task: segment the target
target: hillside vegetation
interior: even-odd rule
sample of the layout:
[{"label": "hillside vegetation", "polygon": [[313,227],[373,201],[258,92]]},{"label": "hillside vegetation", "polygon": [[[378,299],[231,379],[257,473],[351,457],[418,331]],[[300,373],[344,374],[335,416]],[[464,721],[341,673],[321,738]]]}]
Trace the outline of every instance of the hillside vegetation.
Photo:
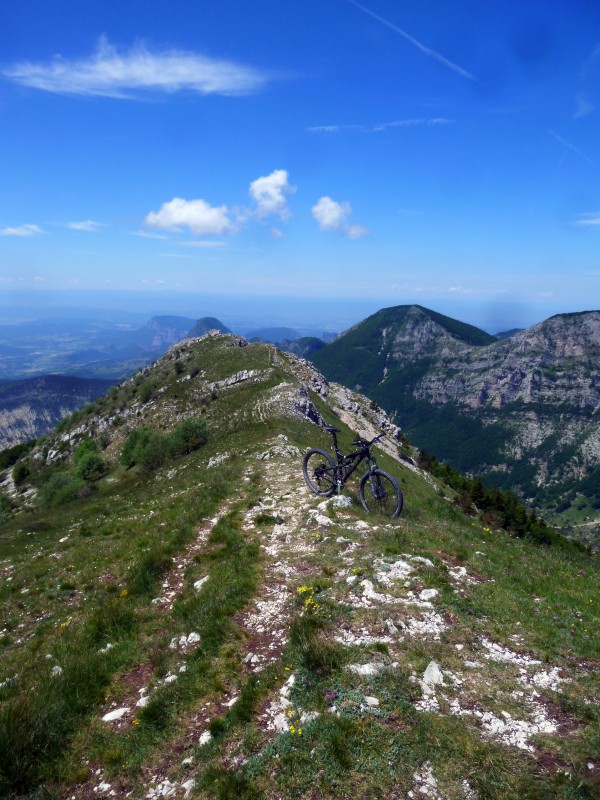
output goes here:
[{"label": "hillside vegetation", "polygon": [[[25,449],[2,475],[0,565],[5,622],[0,633],[0,793],[11,798],[340,798],[600,798],[598,557],[556,536],[544,544],[516,526],[510,532],[482,518],[475,489],[469,503],[425,462],[373,402],[339,385],[329,383],[306,362],[266,344],[249,344],[234,336],[211,334],[178,343],[154,364],[77,415],[31,449]],[[337,424],[344,450],[357,434],[370,439],[383,430],[387,435],[377,453],[379,464],[398,479],[406,498],[401,518],[392,520],[365,513],[356,502],[356,483],[344,491],[351,503],[311,496],[302,479],[302,455],[310,446],[328,447],[331,439],[311,418]],[[44,489],[59,477],[76,489],[58,497]],[[15,469],[28,469],[15,485]]]},{"label": "hillside vegetation", "polygon": [[600,426],[596,412],[600,404],[600,311],[559,315],[500,341],[481,331],[418,306],[401,306],[381,311],[358,324],[310,357],[326,376],[363,392],[387,410],[417,445],[465,472],[480,475],[486,484],[515,491],[571,535],[600,546]]}]

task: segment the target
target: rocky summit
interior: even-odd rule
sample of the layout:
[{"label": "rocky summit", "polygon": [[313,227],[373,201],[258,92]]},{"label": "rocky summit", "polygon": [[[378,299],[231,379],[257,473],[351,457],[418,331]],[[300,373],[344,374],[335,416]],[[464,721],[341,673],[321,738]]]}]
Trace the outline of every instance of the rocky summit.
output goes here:
[{"label": "rocky summit", "polygon": [[517,491],[561,527],[585,540],[600,542],[600,426],[597,411],[600,406],[600,311],[558,315],[500,341],[470,326],[418,306],[400,306],[378,312],[311,356],[326,376],[363,392],[384,407],[419,446],[465,471],[482,476],[486,482]]},{"label": "rocky summit", "polygon": [[[494,527],[475,511],[466,516],[453,489],[417,465],[418,454],[379,407],[358,392],[328,381],[307,362],[267,344],[253,344],[232,335],[212,333],[177,343],[161,359],[60,427],[1,475],[0,572],[4,619],[0,640],[0,791],[7,797],[122,798],[462,798],[592,798],[600,796],[597,556],[559,537],[542,543],[523,532]],[[331,498],[312,495],[302,477],[302,459],[309,447],[331,448],[323,422],[337,425],[343,451],[358,437],[385,436],[376,452],[379,466],[395,477],[404,492],[405,508],[397,519],[367,513],[358,502],[356,481]]]}]

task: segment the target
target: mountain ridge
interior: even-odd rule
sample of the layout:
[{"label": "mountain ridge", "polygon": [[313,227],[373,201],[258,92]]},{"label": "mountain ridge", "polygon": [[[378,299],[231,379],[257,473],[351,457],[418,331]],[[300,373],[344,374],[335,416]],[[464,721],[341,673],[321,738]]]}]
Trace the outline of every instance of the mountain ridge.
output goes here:
[{"label": "mountain ridge", "polygon": [[[597,608],[588,602],[599,577],[598,558],[568,543],[544,546],[491,526],[482,517],[462,514],[457,493],[415,464],[416,453],[380,409],[353,390],[329,382],[305,360],[232,336],[211,334],[181,342],[83,414],[69,420],[24,457],[31,477],[14,489],[14,501],[23,504],[0,525],[1,566],[7,618],[0,649],[0,715],[12,725],[0,727],[0,787],[31,800],[44,790],[82,800],[94,796],[137,799],[194,796],[201,798],[323,797],[436,796],[454,800],[503,796],[584,800],[597,796]],[[386,434],[376,453],[381,466],[398,477],[406,503],[399,520],[366,514],[356,502],[356,484],[349,484],[343,498],[316,498],[303,483],[301,464],[306,447],[330,448],[331,438],[311,417],[337,424],[343,449],[358,435]],[[204,421],[208,436],[155,462],[131,463],[132,437],[158,448],[187,422]],[[73,481],[91,455],[105,464],[72,499],[57,495],[58,479]]]}]

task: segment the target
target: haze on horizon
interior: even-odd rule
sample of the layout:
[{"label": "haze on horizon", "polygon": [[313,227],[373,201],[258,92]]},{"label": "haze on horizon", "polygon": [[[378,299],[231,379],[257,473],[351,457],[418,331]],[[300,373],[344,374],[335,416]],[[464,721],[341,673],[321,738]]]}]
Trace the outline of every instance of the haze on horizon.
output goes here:
[{"label": "haze on horizon", "polygon": [[0,104],[4,191],[0,203],[0,305],[23,302],[35,291],[36,303],[51,309],[60,295],[82,302],[83,292],[128,294],[165,313],[184,312],[186,294],[199,315],[246,304],[293,326],[303,314],[320,321],[333,314],[350,324],[383,306],[417,303],[492,331],[532,324],[556,313],[590,309],[600,295],[600,160],[598,126],[600,91],[600,8],[591,4],[499,2],[397,5],[389,0],[330,0],[325,4],[260,0],[250,5],[225,0],[218,5],[160,4],[109,0],[78,3],[25,0],[0,7]]}]

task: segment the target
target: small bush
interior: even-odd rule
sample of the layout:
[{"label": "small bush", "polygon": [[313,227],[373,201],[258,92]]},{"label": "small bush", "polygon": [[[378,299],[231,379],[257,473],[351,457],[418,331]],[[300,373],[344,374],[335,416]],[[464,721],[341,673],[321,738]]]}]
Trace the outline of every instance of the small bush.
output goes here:
[{"label": "small bush", "polygon": [[122,464],[128,468],[138,465],[146,471],[152,471],[163,465],[168,459],[185,455],[206,443],[207,439],[207,428],[204,420],[196,420],[188,419],[179,424],[170,435],[165,436],[153,431],[145,426],[131,432],[124,445],[120,459]]},{"label": "small bush", "polygon": [[121,454],[120,460],[123,465],[129,469],[136,464],[139,451],[146,443],[152,434],[151,429],[144,426],[132,431],[127,438]]},{"label": "small bush", "polygon": [[35,440],[31,440],[31,441],[19,444],[0,452],[0,470],[3,470],[14,465],[20,457],[31,450],[35,446],[36,442]]},{"label": "small bush", "polygon": [[107,472],[107,468],[103,459],[96,452],[88,452],[78,460],[75,469],[75,474],[84,481],[93,481],[97,480]]},{"label": "small bush", "polygon": [[18,486],[24,482],[30,475],[30,471],[28,467],[25,463],[21,462],[14,467],[12,474],[13,480],[16,486]]},{"label": "small bush", "polygon": [[7,522],[9,518],[12,505],[10,499],[4,495],[0,495],[0,524]]},{"label": "small bush", "polygon": [[168,437],[169,449],[170,453],[174,456],[184,455],[198,448],[206,443],[207,439],[207,426],[205,420],[201,419],[188,419],[180,423]]},{"label": "small bush", "polygon": [[141,402],[145,403],[151,399],[153,395],[156,391],[158,387],[157,382],[149,380],[141,384],[138,389],[138,397]]},{"label": "small bush", "polygon": [[63,472],[57,472],[49,476],[39,489],[38,500],[41,507],[51,507],[59,505],[77,498],[86,486],[85,481],[78,477],[73,476]]}]

